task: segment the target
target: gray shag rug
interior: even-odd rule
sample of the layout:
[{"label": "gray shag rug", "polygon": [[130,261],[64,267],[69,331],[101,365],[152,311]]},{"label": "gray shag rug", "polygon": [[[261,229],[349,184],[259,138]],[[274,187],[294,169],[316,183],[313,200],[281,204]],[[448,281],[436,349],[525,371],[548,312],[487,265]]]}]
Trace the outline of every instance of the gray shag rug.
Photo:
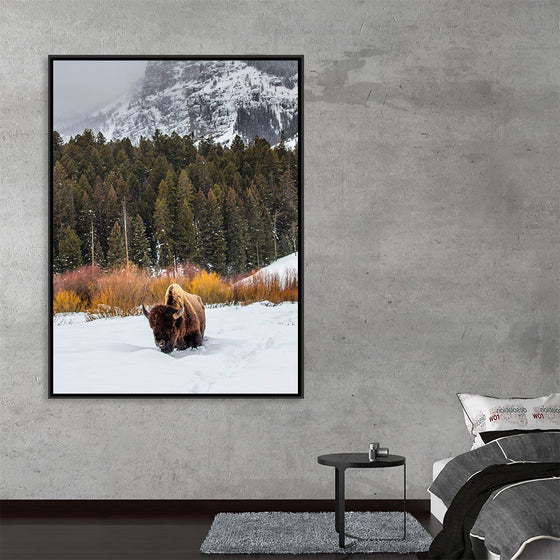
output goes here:
[{"label": "gray shag rug", "polygon": [[[274,512],[246,512],[244,513],[219,513],[215,518],[208,535],[201,546],[201,552],[208,554],[305,554],[342,552],[338,545],[338,535],[335,530],[333,512],[304,513]],[[370,553],[381,552],[410,553],[428,550],[433,539],[414,517],[407,513],[406,528],[406,539],[403,541],[403,512],[347,512],[345,518],[345,532],[359,538],[346,537],[345,553]]]}]

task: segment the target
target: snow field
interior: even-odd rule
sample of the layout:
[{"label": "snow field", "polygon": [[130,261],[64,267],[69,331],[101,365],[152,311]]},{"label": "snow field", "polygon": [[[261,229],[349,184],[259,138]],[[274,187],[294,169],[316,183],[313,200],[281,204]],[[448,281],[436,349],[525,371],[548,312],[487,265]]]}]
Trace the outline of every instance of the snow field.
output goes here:
[{"label": "snow field", "polygon": [[298,278],[298,253],[292,253],[274,261],[269,265],[262,268],[252,275],[239,281],[237,284],[242,285],[249,284],[254,280],[261,281],[265,281],[268,279],[278,279],[283,288],[288,279],[292,277]]},{"label": "snow field", "polygon": [[151,328],[144,316],[104,319],[86,322],[83,314],[56,315],[53,320],[54,360],[54,394],[281,394],[298,394],[298,304],[289,302],[274,306],[265,301],[246,306],[206,307],[207,325],[203,347],[165,354],[156,349]]}]

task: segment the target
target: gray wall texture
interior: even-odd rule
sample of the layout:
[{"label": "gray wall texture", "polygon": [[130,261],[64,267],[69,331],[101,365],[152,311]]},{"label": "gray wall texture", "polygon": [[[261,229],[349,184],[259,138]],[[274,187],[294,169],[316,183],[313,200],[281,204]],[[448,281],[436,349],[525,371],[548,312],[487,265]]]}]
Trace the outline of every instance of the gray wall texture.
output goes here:
[{"label": "gray wall texture", "polygon": [[[2,413],[1,497],[14,499],[131,498],[254,499],[331,498],[333,491],[333,471],[316,463],[317,454],[366,449],[369,441],[378,441],[408,458],[410,498],[426,498],[433,460],[467,450],[470,443],[455,392],[473,392],[501,396],[546,394],[559,388],[559,123],[558,74],[559,3],[555,0],[419,1],[138,1],[4,0],[0,6],[1,47],[0,76],[0,261],[0,357]],[[305,54],[304,204],[305,318],[304,362],[305,394],[304,400],[47,399],[48,313],[48,105],[47,58],[49,54]],[[349,498],[396,498],[400,493],[398,472],[351,471],[347,485]]]}]

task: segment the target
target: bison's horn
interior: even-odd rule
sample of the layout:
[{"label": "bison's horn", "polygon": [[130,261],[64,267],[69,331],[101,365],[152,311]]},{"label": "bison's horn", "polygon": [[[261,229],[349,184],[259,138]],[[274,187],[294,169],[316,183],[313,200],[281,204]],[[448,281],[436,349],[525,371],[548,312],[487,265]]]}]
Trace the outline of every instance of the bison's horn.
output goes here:
[{"label": "bison's horn", "polygon": [[174,313],[173,318],[175,320],[179,319],[183,314],[184,310],[184,306],[182,304],[181,307]]},{"label": "bison's horn", "polygon": [[145,316],[145,317],[149,319],[149,313],[145,307],[146,306],[142,305],[142,309],[143,313]]}]

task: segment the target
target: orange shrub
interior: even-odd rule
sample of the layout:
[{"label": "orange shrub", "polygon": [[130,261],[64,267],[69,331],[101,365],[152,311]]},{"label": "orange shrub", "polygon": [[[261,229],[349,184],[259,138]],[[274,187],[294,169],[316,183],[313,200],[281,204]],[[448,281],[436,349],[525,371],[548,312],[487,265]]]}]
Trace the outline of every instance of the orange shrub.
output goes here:
[{"label": "orange shrub", "polygon": [[84,303],[78,294],[70,290],[65,290],[59,289],[53,299],[53,314],[60,313],[81,312],[84,308]]},{"label": "orange shrub", "polygon": [[205,304],[224,303],[232,303],[233,291],[229,283],[221,279],[219,275],[214,272],[210,273],[202,271],[197,273],[191,281],[182,286],[186,291],[200,296]]},{"label": "orange shrub", "polygon": [[86,305],[90,300],[96,283],[99,278],[105,274],[99,265],[87,265],[74,270],[53,275],[53,297],[61,290],[72,291],[80,297]]},{"label": "orange shrub", "polygon": [[281,279],[277,276],[261,274],[234,283],[231,279],[222,278],[215,272],[209,273],[187,264],[175,269],[170,269],[160,276],[153,276],[151,271],[132,266],[127,269],[115,270],[105,274],[99,267],[85,267],[53,277],[53,313],[86,311],[92,320],[98,317],[138,315],[141,311],[141,304],[150,305],[164,302],[165,294],[170,284],[177,283],[187,292],[199,295],[205,304],[223,304],[240,303],[245,305],[260,301],[269,301],[275,304],[285,301],[298,301],[298,278],[295,272],[288,273]]},{"label": "orange shrub", "polygon": [[150,299],[149,303],[163,303],[164,299],[168,286],[172,283],[176,281],[176,278],[165,275],[161,275],[163,276],[152,277],[150,284]]}]

